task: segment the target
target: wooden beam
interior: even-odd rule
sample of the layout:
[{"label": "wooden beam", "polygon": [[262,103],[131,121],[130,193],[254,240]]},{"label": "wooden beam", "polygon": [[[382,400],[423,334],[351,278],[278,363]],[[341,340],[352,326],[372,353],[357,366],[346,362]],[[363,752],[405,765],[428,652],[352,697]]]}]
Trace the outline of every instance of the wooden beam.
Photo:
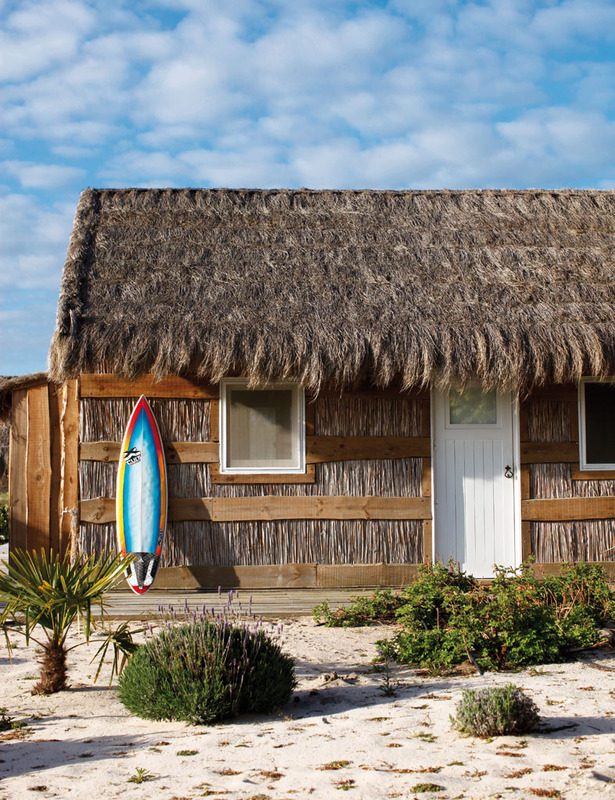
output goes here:
[{"label": "wooden beam", "polygon": [[315,473],[315,466],[312,464],[307,464],[305,473],[297,474],[272,473],[268,474],[230,474],[220,473],[219,464],[213,462],[210,466],[210,473],[211,483],[217,484],[312,484],[316,482]]},{"label": "wooden beam", "polygon": [[28,429],[26,477],[27,481],[27,549],[39,551],[41,549],[50,550],[50,500],[51,478],[49,397],[47,384],[28,389]]},{"label": "wooden beam", "polygon": [[[564,570],[567,564],[554,562],[536,562],[531,565],[532,571],[537,578],[544,578],[550,576],[555,576],[560,575]],[[606,574],[611,580],[615,579],[615,561],[605,562],[597,561],[599,562],[583,562],[590,565],[602,568]]]},{"label": "wooden beam", "polygon": [[530,469],[529,465],[525,464],[520,466],[520,494],[522,500],[530,499]]},{"label": "wooden beam", "polygon": [[531,538],[531,523],[528,521],[524,521],[521,523],[522,535],[522,561],[524,561],[532,555]]},{"label": "wooden beam", "polygon": [[26,474],[27,452],[27,390],[18,390],[13,392],[12,399],[9,454],[9,511],[10,533],[10,550],[27,548],[27,487]]},{"label": "wooden beam", "polygon": [[433,523],[431,519],[427,520],[423,520],[422,527],[423,525],[423,562],[427,564],[431,564],[433,560]]},{"label": "wooden beam", "polygon": [[175,398],[198,399],[211,399],[220,397],[218,387],[199,383],[188,379],[175,376],[170,376],[157,381],[151,376],[145,376],[134,380],[130,380],[110,374],[82,374],[80,380],[81,384],[80,397],[96,397],[100,398],[119,397],[139,398],[142,394],[149,398]]},{"label": "wooden beam", "polygon": [[579,458],[579,450],[577,442],[521,442],[521,464],[544,463],[569,463],[578,462]]},{"label": "wooden beam", "polygon": [[423,458],[422,463],[421,496],[430,498],[432,494],[432,481],[431,458]]},{"label": "wooden beam", "polygon": [[[195,463],[213,463],[219,461],[219,443],[215,442],[164,442],[165,456],[168,464]],[[98,442],[85,442],[80,444],[80,460],[87,461],[96,461],[108,463],[117,462],[120,456],[121,442],[100,441]]]},{"label": "wooden beam", "polygon": [[305,436],[314,436],[315,432],[316,398],[305,396]]},{"label": "wooden beam", "polygon": [[210,439],[212,442],[219,443],[220,439],[220,403],[219,399],[212,399],[210,403]]},{"label": "wooden beam", "polygon": [[[419,565],[407,564],[352,564],[332,565],[310,564],[281,564],[275,565],[206,567],[202,566],[160,568],[156,580],[156,589],[169,590],[194,590],[218,587],[252,589],[281,589],[296,590],[300,589],[370,587],[387,586],[401,588],[416,577]],[[118,588],[123,591],[130,591],[125,583]]]},{"label": "wooden beam", "polygon": [[[328,461],[360,460],[371,459],[421,457],[430,458],[430,439],[394,437],[359,437],[307,436],[306,441],[307,451],[306,458],[307,464],[322,463]],[[219,462],[219,441],[210,442],[165,442],[165,451],[168,463],[212,463]],[[101,441],[82,443],[80,447],[80,460],[110,462],[119,460],[120,442]]]},{"label": "wooden beam", "polygon": [[353,437],[331,436],[307,436],[306,441],[306,463],[319,463],[337,461],[373,459],[423,457],[430,458],[430,440],[426,438],[396,437]]},{"label": "wooden beam", "polygon": [[533,390],[529,398],[530,401],[577,401],[577,388],[576,384],[552,384]]},{"label": "wooden beam", "polygon": [[60,420],[62,409],[62,387],[55,384],[49,384],[50,450],[51,475],[50,500],[49,544],[54,553],[60,553],[60,532],[62,511],[61,504],[62,445]]},{"label": "wooden beam", "polygon": [[327,398],[340,399],[352,397],[363,398],[375,398],[412,399],[430,399],[430,388],[403,390],[397,387],[390,387],[379,389],[368,389],[336,388],[324,387],[319,390],[318,395],[319,398]]},{"label": "wooden beam", "polygon": [[615,470],[581,470],[580,465],[577,463],[572,465],[572,480],[576,481],[599,480],[615,480]]},{"label": "wooden beam", "polygon": [[[192,520],[209,520],[217,522],[285,520],[296,519],[330,519],[349,520],[354,519],[377,520],[431,519],[431,506],[429,498],[365,497],[323,496],[293,497],[266,496],[262,497],[228,498],[170,498],[169,503],[169,521]],[[96,523],[108,523],[115,520],[115,502],[113,498],[100,497],[81,502],[81,521]]]},{"label": "wooden beam", "polygon": [[615,497],[611,496],[583,498],[540,499],[522,500],[522,521],[554,522],[563,521],[576,521],[615,518]]},{"label": "wooden beam", "polygon": [[66,383],[63,388],[62,409],[60,422],[61,426],[62,455],[61,498],[62,517],[60,535],[60,547],[63,554],[69,550],[73,559],[77,556],[79,508],[79,484],[78,480],[79,446],[79,380],[73,380]]}]

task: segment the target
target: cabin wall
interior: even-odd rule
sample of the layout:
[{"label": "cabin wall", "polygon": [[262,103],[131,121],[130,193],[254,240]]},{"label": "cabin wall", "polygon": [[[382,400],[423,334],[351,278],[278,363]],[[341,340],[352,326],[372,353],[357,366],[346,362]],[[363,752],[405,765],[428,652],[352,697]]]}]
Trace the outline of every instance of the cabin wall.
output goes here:
[{"label": "cabin wall", "polygon": [[575,561],[612,562],[615,558],[615,474],[601,475],[598,481],[589,473],[582,473],[579,468],[578,421],[578,399],[576,386],[546,387],[532,395],[521,404],[522,503],[524,538],[524,555],[534,555],[539,564],[558,564]]},{"label": "cabin wall", "polygon": [[74,493],[77,483],[75,462],[71,478],[64,479],[65,467],[70,457],[66,445],[67,439],[75,438],[77,430],[74,415],[76,408],[75,385],[71,384],[61,387],[46,383],[14,391],[12,399],[9,453],[9,515],[11,552],[17,549],[38,550],[42,548],[63,554],[69,547],[73,516],[78,515],[77,498]]},{"label": "cabin wall", "polygon": [[[257,483],[254,475],[241,484],[239,476],[221,476],[218,467],[218,408],[217,387],[170,381],[151,385],[119,383],[107,375],[90,375],[81,378],[79,479],[81,508],[78,543],[79,551],[99,554],[116,550],[114,501],[119,443],[136,398],[143,390],[149,400],[166,446],[170,510],[162,568],[259,568],[298,564],[316,564],[350,568],[359,565],[417,565],[431,554],[431,488],[429,446],[429,401],[427,395],[403,396],[393,392],[367,392],[343,395],[324,393],[316,398],[306,398],[306,428],[308,436],[308,474],[296,482],[280,483],[281,477]],[[202,397],[177,397],[182,393],[201,392]],[[184,450],[175,460],[168,448]],[[395,582],[402,573],[394,570]]]},{"label": "cabin wall", "polygon": [[[115,550],[115,487],[121,436],[137,397],[143,392],[149,398],[167,448],[170,506],[170,520],[160,585],[227,585],[356,585],[400,583],[431,557],[431,499],[430,414],[428,393],[362,392],[342,395],[325,392],[307,402],[308,474],[293,482],[239,483],[237,477],[218,474],[218,388],[175,378],[154,384],[149,378],[127,383],[107,375],[86,375],[63,386],[39,385],[13,391],[9,464],[10,548],[48,548],[61,552],[107,553]],[[615,563],[615,473],[585,474],[579,470],[577,387],[555,386],[538,390],[522,401],[520,411],[522,536],[524,557],[531,555],[547,570],[569,560]],[[182,575],[176,584],[170,573]]]}]

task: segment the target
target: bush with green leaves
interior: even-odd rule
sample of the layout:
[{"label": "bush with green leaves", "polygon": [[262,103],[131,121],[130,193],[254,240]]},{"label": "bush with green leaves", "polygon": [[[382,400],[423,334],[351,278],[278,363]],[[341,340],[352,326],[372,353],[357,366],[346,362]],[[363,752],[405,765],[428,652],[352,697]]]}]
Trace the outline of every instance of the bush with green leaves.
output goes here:
[{"label": "bush with green leaves", "polygon": [[394,593],[389,589],[378,589],[368,597],[355,597],[351,606],[332,610],[326,601],[314,607],[313,614],[315,621],[319,624],[324,624],[329,627],[347,627],[368,626],[377,623],[394,622],[396,618],[396,613],[402,602],[399,595]]},{"label": "bush with green leaves", "polygon": [[463,690],[461,701],[457,704],[455,716],[451,716],[451,722],[456,729],[463,733],[483,738],[495,736],[520,734],[534,730],[540,722],[538,707],[524,692],[513,684],[508,684],[503,687],[492,687],[479,690]]},{"label": "bush with green leaves", "polygon": [[133,655],[119,679],[119,697],[128,710],[141,717],[159,720],[180,720],[196,724],[210,724],[248,712],[268,713],[286,704],[290,700],[295,684],[294,662],[262,629],[251,630],[246,624],[239,627],[222,618],[201,618],[190,623],[165,627]]},{"label": "bush with green leaves", "polygon": [[8,543],[9,539],[9,514],[8,507],[4,505],[0,505],[0,544],[4,544]]},{"label": "bush with green leaves", "polygon": [[328,613],[324,623],[331,625],[350,625],[359,615],[365,625],[365,609],[370,607],[374,612],[369,622],[390,621],[392,608],[402,628],[391,640],[378,643],[384,657],[394,658],[401,662],[421,666],[435,673],[450,670],[469,657],[480,669],[501,670],[566,660],[569,648],[594,646],[600,639],[599,629],[615,617],[615,598],[604,572],[599,566],[585,564],[565,565],[561,574],[541,580],[534,573],[531,563],[526,562],[518,569],[497,568],[495,579],[488,585],[482,585],[454,564],[421,566],[416,580],[399,593],[389,596],[387,614],[378,618],[378,603],[363,598],[352,607]]}]

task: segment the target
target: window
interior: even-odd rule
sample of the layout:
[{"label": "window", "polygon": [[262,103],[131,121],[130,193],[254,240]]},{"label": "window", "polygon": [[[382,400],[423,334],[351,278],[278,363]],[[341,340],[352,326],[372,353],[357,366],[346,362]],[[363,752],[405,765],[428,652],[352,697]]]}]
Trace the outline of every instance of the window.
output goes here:
[{"label": "window", "polygon": [[468,386],[462,392],[452,387],[449,393],[449,417],[447,427],[461,425],[465,426],[472,425],[497,425],[497,394],[495,389],[485,392],[478,386]]},{"label": "window", "polygon": [[304,392],[299,386],[292,384],[271,384],[257,389],[249,388],[245,380],[229,379],[221,383],[221,462],[220,469],[222,473],[305,473],[305,451]]},{"label": "window", "polygon": [[583,379],[579,387],[579,395],[580,411],[579,415],[580,435],[580,463],[581,469],[590,470],[610,470],[615,469],[615,384],[589,379]]}]

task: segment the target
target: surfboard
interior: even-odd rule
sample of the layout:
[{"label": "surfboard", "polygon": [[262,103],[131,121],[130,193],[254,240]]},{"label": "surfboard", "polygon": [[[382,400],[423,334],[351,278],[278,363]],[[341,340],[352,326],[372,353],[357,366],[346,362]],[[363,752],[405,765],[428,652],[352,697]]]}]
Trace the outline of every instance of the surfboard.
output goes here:
[{"label": "surfboard", "polygon": [[117,484],[116,512],[118,543],[122,555],[133,554],[135,558],[126,573],[127,583],[136,594],[143,594],[151,588],[158,572],[167,524],[167,484],[165,456],[158,426],[146,397],[142,395],[134,407],[125,431],[120,454]]}]

